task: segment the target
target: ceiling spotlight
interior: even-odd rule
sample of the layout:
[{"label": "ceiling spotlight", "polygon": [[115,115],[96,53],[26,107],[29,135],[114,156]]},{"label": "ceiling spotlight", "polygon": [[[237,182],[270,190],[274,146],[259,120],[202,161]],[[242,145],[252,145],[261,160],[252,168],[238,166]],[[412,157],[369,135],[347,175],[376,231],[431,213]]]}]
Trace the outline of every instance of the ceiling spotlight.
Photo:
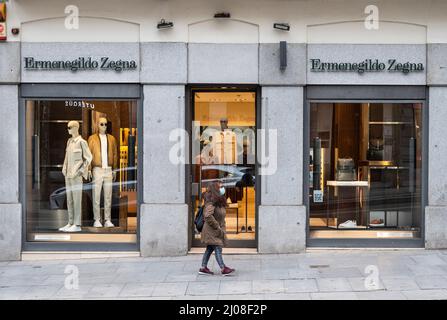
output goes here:
[{"label": "ceiling spotlight", "polygon": [[216,13],[214,16],[214,18],[229,18],[231,17],[230,13],[224,12],[219,12],[221,13]]},{"label": "ceiling spotlight", "polygon": [[290,25],[287,23],[274,23],[273,26],[275,29],[286,31],[290,31]]},{"label": "ceiling spotlight", "polygon": [[165,29],[172,28],[174,26],[173,22],[167,22],[163,19],[161,19],[161,21],[157,24],[157,28],[160,29]]}]

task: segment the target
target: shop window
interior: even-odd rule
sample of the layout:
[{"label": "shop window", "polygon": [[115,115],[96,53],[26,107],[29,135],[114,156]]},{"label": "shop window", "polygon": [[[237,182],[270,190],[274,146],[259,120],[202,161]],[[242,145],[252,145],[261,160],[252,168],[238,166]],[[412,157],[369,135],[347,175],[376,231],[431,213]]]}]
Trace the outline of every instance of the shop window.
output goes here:
[{"label": "shop window", "polygon": [[416,103],[310,103],[310,181],[309,185],[310,213],[310,238],[421,238],[422,152],[422,104]]},{"label": "shop window", "polygon": [[60,242],[103,242],[136,243],[138,197],[137,160],[137,104],[136,100],[124,101],[73,100],[27,100],[26,105],[26,217],[27,241]]}]

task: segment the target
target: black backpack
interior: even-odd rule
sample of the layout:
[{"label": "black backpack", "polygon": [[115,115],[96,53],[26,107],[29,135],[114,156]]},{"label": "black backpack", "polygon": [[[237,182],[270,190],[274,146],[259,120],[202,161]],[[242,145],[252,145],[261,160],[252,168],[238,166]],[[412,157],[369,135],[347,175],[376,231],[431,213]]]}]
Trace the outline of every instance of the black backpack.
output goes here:
[{"label": "black backpack", "polygon": [[194,223],[196,227],[199,232],[203,232],[202,231],[204,224],[203,210],[203,206],[200,206],[195,218]]}]

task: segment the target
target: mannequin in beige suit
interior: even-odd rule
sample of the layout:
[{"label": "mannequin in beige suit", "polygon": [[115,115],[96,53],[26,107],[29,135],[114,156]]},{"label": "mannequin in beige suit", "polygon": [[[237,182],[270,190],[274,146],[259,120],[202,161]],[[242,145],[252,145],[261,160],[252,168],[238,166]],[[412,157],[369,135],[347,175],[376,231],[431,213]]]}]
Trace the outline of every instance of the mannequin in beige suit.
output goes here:
[{"label": "mannequin in beige suit", "polygon": [[81,227],[82,194],[83,186],[83,178],[87,179],[88,175],[88,168],[92,159],[92,155],[85,140],[79,135],[79,123],[76,121],[70,121],[68,124],[68,132],[71,136],[67,142],[66,152],[62,172],[65,178],[69,221],[67,225],[59,229],[60,231],[69,232],[81,232]]},{"label": "mannequin in beige suit", "polygon": [[98,133],[91,135],[88,139],[88,145],[92,153],[93,157],[91,165],[91,172],[88,174],[93,177],[93,190],[92,194],[93,198],[94,226],[98,228],[102,227],[100,209],[101,191],[104,190],[104,227],[115,227],[111,221],[111,211],[113,184],[116,178],[116,171],[118,163],[118,156],[116,139],[111,135],[107,133],[107,126],[108,122],[106,118],[100,117],[98,123]]}]

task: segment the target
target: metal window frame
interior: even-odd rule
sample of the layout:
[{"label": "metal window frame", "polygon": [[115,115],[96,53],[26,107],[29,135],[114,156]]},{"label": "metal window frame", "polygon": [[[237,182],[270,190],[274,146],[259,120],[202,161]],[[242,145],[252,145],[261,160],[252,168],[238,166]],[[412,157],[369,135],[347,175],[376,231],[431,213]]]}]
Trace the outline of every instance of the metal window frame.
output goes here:
[{"label": "metal window frame", "polygon": [[[66,251],[70,252],[77,251],[88,251],[92,252],[97,251],[106,252],[129,251],[140,252],[140,220],[141,218],[140,209],[143,197],[143,169],[142,152],[144,148],[143,129],[143,92],[141,84],[95,84],[85,83],[61,84],[57,83],[29,84],[28,83],[19,85],[19,179],[20,183],[19,194],[19,200],[22,205],[22,251]],[[27,241],[27,225],[26,221],[27,217],[26,172],[26,100],[53,100],[82,99],[118,101],[117,100],[137,100],[137,138],[140,145],[137,152],[138,162],[137,168],[138,172],[137,213],[137,225],[136,236],[137,238],[135,243],[122,243],[74,242],[39,242]]]},{"label": "metal window frame", "polygon": [[309,199],[308,195],[309,189],[309,157],[304,157],[303,174],[303,202],[306,207],[306,247],[349,248],[419,248],[424,247],[425,239],[425,208],[428,202],[428,146],[429,104],[429,94],[428,87],[423,86],[363,85],[310,85],[304,88],[303,140],[303,155],[309,154],[310,143],[309,139],[310,135],[310,104],[319,102],[328,103],[359,103],[363,102],[378,103],[422,103],[422,122],[423,126],[422,135],[422,181],[420,217],[421,219],[421,237],[417,239],[399,239],[339,238],[335,238],[319,239],[310,237],[310,227],[309,222],[310,214]]}]

